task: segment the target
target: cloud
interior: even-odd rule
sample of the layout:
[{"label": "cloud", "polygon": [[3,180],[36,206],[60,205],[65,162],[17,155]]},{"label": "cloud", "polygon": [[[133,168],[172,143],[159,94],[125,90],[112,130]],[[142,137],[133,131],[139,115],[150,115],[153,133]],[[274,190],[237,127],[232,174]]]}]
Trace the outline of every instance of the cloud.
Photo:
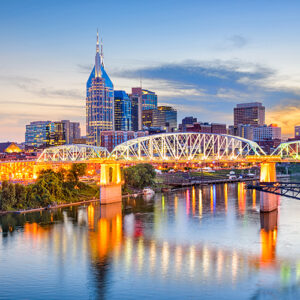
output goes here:
[{"label": "cloud", "polygon": [[85,99],[84,90],[74,89],[58,89],[51,87],[47,87],[43,86],[43,82],[39,79],[26,77],[16,76],[0,76],[0,84],[5,84],[5,85],[9,84],[33,95],[45,98],[50,97],[56,98],[71,99],[77,99],[75,100]]},{"label": "cloud", "polygon": [[[175,63],[168,63],[147,67],[140,68],[135,70],[130,69],[115,72],[115,77],[138,80],[141,76],[147,83],[147,87],[156,91],[159,97],[159,102],[175,106],[178,109],[179,119],[187,114],[196,116],[203,120],[213,122],[226,122],[229,126],[233,121],[233,107],[238,103],[260,101],[266,106],[266,118],[269,123],[277,123],[282,126],[284,134],[292,134],[294,125],[298,122],[300,115],[300,89],[294,86],[289,86],[289,79],[280,77],[276,71],[268,67],[261,65],[241,62],[236,60],[232,61],[190,61],[192,60]],[[283,111],[287,114],[285,116],[281,115]]]},{"label": "cloud", "polygon": [[86,74],[90,74],[91,70],[92,70],[93,66],[92,64],[77,64],[77,67],[80,73]]},{"label": "cloud", "polygon": [[1,104],[8,105],[10,104],[15,105],[13,104],[19,105],[32,106],[39,107],[37,106],[44,107],[58,108],[75,109],[83,109],[86,107],[82,105],[66,104],[51,103],[37,102],[33,102],[25,101],[27,102],[17,101],[0,101],[0,106]]},{"label": "cloud", "polygon": [[244,37],[240,35],[233,35],[227,39],[227,46],[230,48],[241,48],[245,46],[248,42],[245,37]]}]

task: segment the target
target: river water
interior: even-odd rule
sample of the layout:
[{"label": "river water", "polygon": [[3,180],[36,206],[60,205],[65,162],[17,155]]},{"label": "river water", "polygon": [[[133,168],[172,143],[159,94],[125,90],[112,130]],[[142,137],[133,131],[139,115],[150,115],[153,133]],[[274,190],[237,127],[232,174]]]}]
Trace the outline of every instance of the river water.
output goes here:
[{"label": "river water", "polygon": [[170,194],[156,194],[153,199],[131,198],[123,201],[122,205],[118,204],[101,207],[96,203],[85,206],[74,206],[56,210],[16,215],[9,214],[0,218],[0,299],[137,299],[226,299],[300,299],[300,201],[280,197],[280,207],[278,213],[259,214],[259,200],[261,196],[258,192],[246,190],[243,183],[184,189]]}]

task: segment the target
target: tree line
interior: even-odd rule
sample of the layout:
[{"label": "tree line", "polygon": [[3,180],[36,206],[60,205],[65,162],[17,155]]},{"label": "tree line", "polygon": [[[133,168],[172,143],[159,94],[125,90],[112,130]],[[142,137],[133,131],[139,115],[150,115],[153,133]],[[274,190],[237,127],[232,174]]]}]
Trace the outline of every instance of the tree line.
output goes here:
[{"label": "tree line", "polygon": [[94,197],[99,190],[79,181],[79,177],[85,174],[86,170],[86,164],[73,164],[70,170],[67,171],[62,169],[57,172],[50,170],[45,170],[41,171],[35,183],[25,186],[18,183],[15,184],[7,181],[3,181],[0,192],[0,210],[6,211],[9,210],[35,208],[64,203],[74,202],[83,196]]}]

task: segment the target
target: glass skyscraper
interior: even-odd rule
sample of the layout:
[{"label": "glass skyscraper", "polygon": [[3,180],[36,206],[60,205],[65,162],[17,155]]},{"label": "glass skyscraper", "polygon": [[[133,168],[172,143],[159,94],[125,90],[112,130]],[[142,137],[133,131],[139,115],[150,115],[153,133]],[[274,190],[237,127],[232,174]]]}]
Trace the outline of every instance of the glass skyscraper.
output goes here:
[{"label": "glass skyscraper", "polygon": [[114,130],[114,89],[113,84],[106,72],[104,68],[103,55],[103,49],[101,44],[101,54],[99,47],[99,37],[97,31],[97,38],[95,62],[94,66],[87,82],[86,91],[86,120],[87,142],[91,145],[101,145],[100,135],[101,131]]},{"label": "glass skyscraper", "polygon": [[32,147],[37,148],[43,146],[50,146],[50,141],[51,137],[55,131],[55,126],[53,122],[49,121],[36,121],[31,123],[27,125],[26,126],[25,141],[25,145],[28,147]]},{"label": "glass skyscraper", "polygon": [[146,110],[155,109],[157,108],[157,97],[156,93],[148,90],[143,89],[139,87],[137,88],[132,88],[132,95],[139,96],[142,98],[142,110]]},{"label": "glass skyscraper", "polygon": [[115,130],[127,131],[131,131],[131,102],[129,97],[126,93],[125,91],[114,91],[114,114],[115,126]]}]

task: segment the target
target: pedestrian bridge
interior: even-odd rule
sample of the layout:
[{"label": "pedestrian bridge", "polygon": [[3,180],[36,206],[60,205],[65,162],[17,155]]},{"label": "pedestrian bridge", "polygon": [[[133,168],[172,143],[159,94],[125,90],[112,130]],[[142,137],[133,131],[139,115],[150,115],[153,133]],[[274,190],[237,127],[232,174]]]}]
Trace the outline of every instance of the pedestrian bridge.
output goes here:
[{"label": "pedestrian bridge", "polygon": [[115,147],[109,157],[114,160],[137,161],[194,161],[217,160],[236,160],[243,159],[249,156],[256,156],[261,157],[266,155],[257,143],[240,137],[222,134],[198,133],[167,133],[142,137],[130,140]]},{"label": "pedestrian bridge", "polygon": [[104,147],[99,147],[87,145],[75,144],[69,145],[64,145],[53,147],[48,148],[44,150],[38,158],[36,162],[74,162],[87,161],[93,159],[104,158],[108,158],[109,154],[108,150]]},{"label": "pedestrian bridge", "polygon": [[115,147],[110,154],[106,148],[87,145],[64,145],[45,149],[35,161],[5,161],[0,163],[0,180],[31,180],[35,178],[41,169],[51,168],[56,170],[62,167],[69,168],[72,163],[80,162],[88,164],[88,174],[96,174],[100,169],[102,164],[132,164],[142,162],[152,163],[158,165],[162,163],[167,163],[172,167],[178,163],[183,167],[191,162],[197,166],[213,162],[219,163],[221,167],[230,164],[237,166],[237,164],[261,164],[261,181],[265,182],[276,181],[276,175],[275,162],[300,162],[300,141],[294,141],[280,144],[276,150],[270,155],[266,155],[265,153],[257,143],[240,137],[222,134],[198,133],[165,133],[163,134],[153,135],[130,140]]}]

